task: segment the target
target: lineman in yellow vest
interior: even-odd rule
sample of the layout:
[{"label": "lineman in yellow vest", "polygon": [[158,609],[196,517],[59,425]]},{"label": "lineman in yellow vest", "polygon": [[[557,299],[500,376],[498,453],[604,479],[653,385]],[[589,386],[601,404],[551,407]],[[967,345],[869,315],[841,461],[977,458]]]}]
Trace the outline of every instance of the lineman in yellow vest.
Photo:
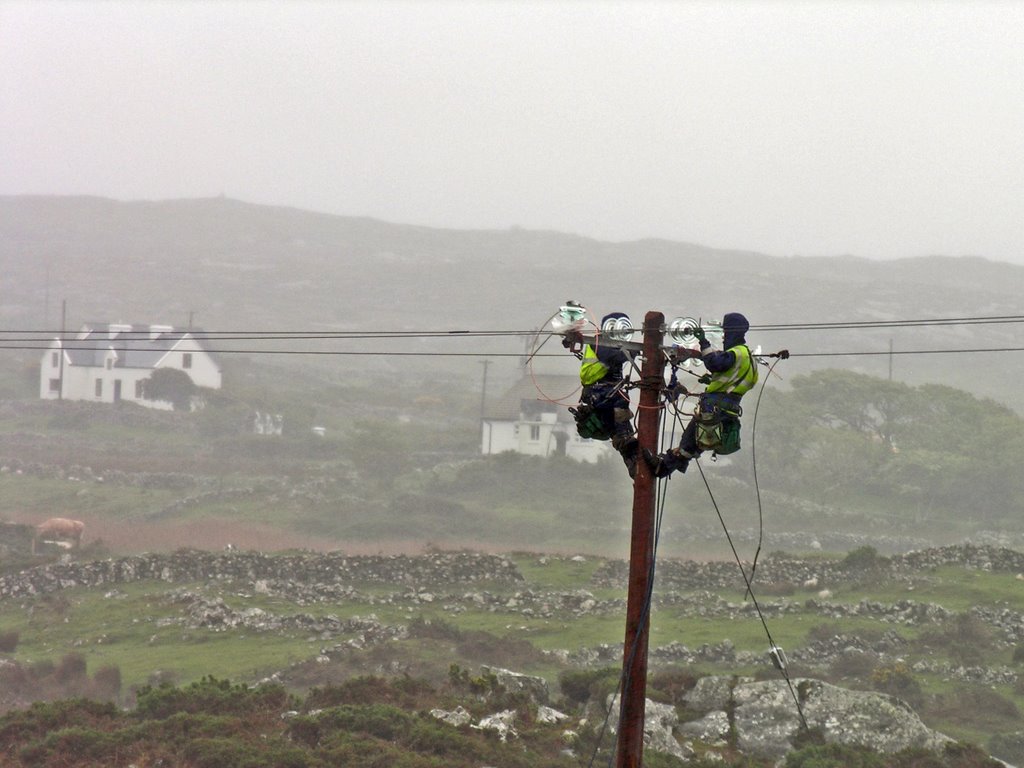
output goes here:
[{"label": "lineman in yellow vest", "polygon": [[[629,399],[623,390],[623,367],[630,361],[625,352],[617,347],[601,344],[599,338],[595,345],[584,345],[580,368],[580,381],[583,386],[579,407],[571,409],[576,417],[578,431],[581,436],[596,439],[610,439],[614,448],[620,453],[631,477],[635,474],[638,442],[634,434]],[[613,312],[603,317],[600,325],[603,329],[607,321],[627,317],[623,312]]]},{"label": "lineman in yellow vest", "polygon": [[748,320],[740,313],[728,313],[723,318],[724,341],[722,351],[714,351],[698,326],[693,333],[699,339],[700,351],[692,350],[692,356],[701,358],[710,376],[710,381],[700,398],[697,410],[684,431],[679,446],[659,455],[645,451],[644,456],[656,477],[665,477],[676,471],[685,472],[690,459],[697,457],[705,450],[712,450],[718,454],[731,453],[739,449],[739,418],[742,412],[740,401],[743,395],[755,386],[758,379],[757,363],[746,344],[745,335],[749,328]]}]

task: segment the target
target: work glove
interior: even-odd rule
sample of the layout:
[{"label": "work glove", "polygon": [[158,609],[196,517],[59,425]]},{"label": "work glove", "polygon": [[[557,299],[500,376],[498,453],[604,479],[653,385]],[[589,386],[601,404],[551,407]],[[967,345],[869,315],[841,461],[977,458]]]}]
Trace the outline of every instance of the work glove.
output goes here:
[{"label": "work glove", "polygon": [[692,329],[692,335],[702,344],[706,342],[706,337],[704,329],[698,325]]},{"label": "work glove", "polygon": [[777,357],[782,360],[787,360],[790,356],[789,350],[784,349],[777,352]]}]

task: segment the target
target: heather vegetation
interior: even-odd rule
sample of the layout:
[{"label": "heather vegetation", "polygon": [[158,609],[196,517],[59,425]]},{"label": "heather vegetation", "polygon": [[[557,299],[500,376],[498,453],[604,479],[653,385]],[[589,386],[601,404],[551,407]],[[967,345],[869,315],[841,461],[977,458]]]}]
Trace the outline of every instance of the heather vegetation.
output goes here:
[{"label": "heather vegetation", "polygon": [[[0,754],[11,768],[76,768],[167,764],[190,768],[325,768],[339,765],[411,768],[475,768],[483,764],[504,768],[567,768],[609,758],[594,748],[598,738],[592,726],[578,729],[568,740],[562,726],[530,722],[531,711],[524,703],[476,695],[457,680],[439,687],[409,677],[393,679],[359,677],[342,684],[312,690],[305,696],[294,696],[277,684],[253,688],[208,676],[186,687],[147,687],[139,692],[137,707],[131,712],[84,698],[37,705],[0,716]],[[802,745],[785,759],[786,768],[987,768],[996,765],[977,748],[955,744],[940,754],[911,750],[884,757],[866,748],[824,744],[810,732]],[[428,713],[431,709],[464,705],[477,712],[498,704],[518,706],[523,714],[520,738],[504,741],[492,732],[445,723]],[[731,766],[738,768],[767,768],[775,762],[740,756],[683,761],[650,751],[643,762],[652,768]]]}]

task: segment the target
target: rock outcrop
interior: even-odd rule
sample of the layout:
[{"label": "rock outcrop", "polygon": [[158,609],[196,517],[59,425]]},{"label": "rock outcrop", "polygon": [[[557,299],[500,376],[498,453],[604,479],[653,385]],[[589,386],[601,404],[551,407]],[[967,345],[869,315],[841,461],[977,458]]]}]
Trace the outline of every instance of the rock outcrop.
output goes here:
[{"label": "rock outcrop", "polygon": [[794,679],[792,691],[784,680],[758,682],[751,679],[710,676],[701,679],[685,698],[688,708],[702,717],[680,727],[680,733],[694,737],[724,738],[723,723],[728,723],[735,734],[736,746],[745,753],[772,758],[781,757],[793,748],[793,741],[802,729],[801,709],[808,728],[820,730],[827,742],[869,747],[880,752],[892,753],[913,747],[938,751],[951,739],[925,726],[909,705],[897,698],[875,693],[845,689],[818,680]]}]

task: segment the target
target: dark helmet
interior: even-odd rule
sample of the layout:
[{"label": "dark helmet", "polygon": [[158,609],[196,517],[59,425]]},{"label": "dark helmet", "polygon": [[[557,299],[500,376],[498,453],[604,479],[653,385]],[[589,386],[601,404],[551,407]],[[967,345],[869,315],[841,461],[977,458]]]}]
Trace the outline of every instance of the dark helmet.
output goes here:
[{"label": "dark helmet", "polygon": [[724,334],[723,347],[727,349],[738,344],[745,343],[745,334],[749,329],[750,325],[745,316],[739,313],[734,312],[725,314],[723,319],[722,326]]},{"label": "dark helmet", "polygon": [[623,318],[628,318],[627,314],[620,312],[611,312],[603,317],[601,321],[601,327],[603,328],[606,322],[611,319],[615,320]]}]

